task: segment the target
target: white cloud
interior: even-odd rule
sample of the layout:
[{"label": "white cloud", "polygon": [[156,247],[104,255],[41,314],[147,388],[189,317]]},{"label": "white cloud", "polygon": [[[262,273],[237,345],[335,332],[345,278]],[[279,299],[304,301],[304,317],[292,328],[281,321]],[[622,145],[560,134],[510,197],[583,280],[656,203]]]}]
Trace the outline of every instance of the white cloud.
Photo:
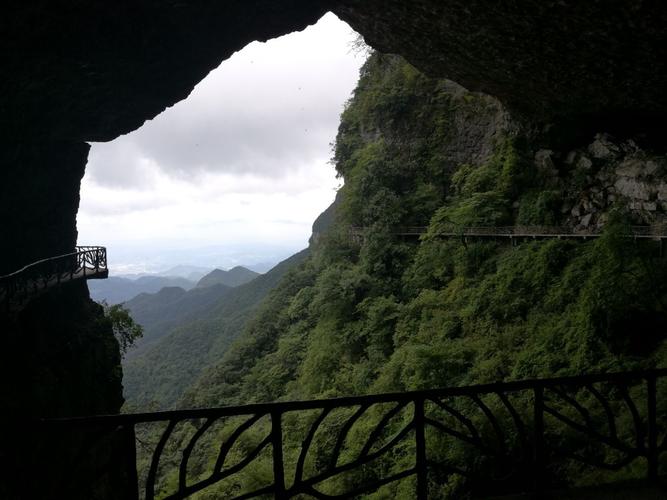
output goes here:
[{"label": "white cloud", "polygon": [[313,220],[332,202],[339,182],[329,161],[341,111],[356,83],[362,59],[350,53],[349,46],[355,35],[350,28],[329,13],[315,27],[264,43],[253,43],[225,62],[197,86],[188,99],[180,102],[134,132],[109,143],[93,143],[82,187],[78,223],[80,244],[101,244],[109,246],[112,267],[116,262],[117,272],[129,269],[138,270],[183,263],[215,265],[276,261],[306,246]]},{"label": "white cloud", "polygon": [[349,43],[354,36],[349,27],[329,13],[314,27],[264,43],[254,42],[225,62],[197,86],[188,99],[177,104],[133,133],[106,144],[95,144],[88,175],[98,184],[119,186],[151,183],[141,171],[141,160],[155,162],[161,170],[174,176],[192,177],[203,171],[238,173],[250,172],[274,178],[317,161],[327,152],[336,130],[340,113],[356,81],[361,60],[349,53]]}]

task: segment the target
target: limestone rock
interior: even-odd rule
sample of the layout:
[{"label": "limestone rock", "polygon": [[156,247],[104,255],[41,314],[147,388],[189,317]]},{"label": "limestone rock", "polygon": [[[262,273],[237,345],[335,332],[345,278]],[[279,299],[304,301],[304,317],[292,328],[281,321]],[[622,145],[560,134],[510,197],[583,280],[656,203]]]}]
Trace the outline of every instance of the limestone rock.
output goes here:
[{"label": "limestone rock", "polygon": [[651,187],[645,183],[632,178],[621,177],[614,183],[617,193],[629,198],[640,200],[649,200],[651,196]]},{"label": "limestone rock", "polygon": [[661,182],[657,187],[657,199],[661,201],[667,201],[667,182]]},{"label": "limestone rock", "polygon": [[621,176],[636,178],[643,174],[645,169],[645,163],[637,159],[631,158],[622,162],[615,170],[616,175]]},{"label": "limestone rock", "polygon": [[588,151],[595,159],[609,159],[615,156],[619,152],[618,147],[614,145],[606,134],[597,134],[594,142],[589,145]]},{"label": "limestone rock", "polygon": [[585,156],[581,156],[577,162],[576,167],[579,168],[587,170],[591,168],[592,166],[592,161],[588,158]]},{"label": "limestone rock", "polygon": [[581,218],[580,225],[584,227],[588,227],[589,226],[591,221],[592,215],[593,214],[589,213],[587,214]]}]

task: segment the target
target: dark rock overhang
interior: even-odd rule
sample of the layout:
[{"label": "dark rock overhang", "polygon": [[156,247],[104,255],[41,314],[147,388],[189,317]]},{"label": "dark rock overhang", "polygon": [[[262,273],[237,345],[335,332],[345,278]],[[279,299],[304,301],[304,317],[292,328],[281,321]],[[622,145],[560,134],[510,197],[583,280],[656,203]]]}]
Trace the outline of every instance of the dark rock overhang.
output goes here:
[{"label": "dark rock overhang", "polygon": [[381,51],[400,54],[429,76],[450,78],[472,91],[481,91],[496,97],[510,108],[533,120],[546,121],[565,117],[629,115],[646,116],[664,116],[667,106],[667,3],[650,0],[526,0],[502,1],[473,0],[338,0],[337,14],[366,37],[367,42]]},{"label": "dark rock overhang", "polygon": [[449,78],[469,88],[494,95],[508,106],[533,119],[544,121],[565,117],[611,115],[663,116],[667,106],[667,29],[667,4],[658,1],[626,0],[591,1],[571,0],[524,0],[493,2],[482,0],[169,0],[81,1],[52,0],[14,1],[3,7],[0,44],[2,74],[0,78],[0,131],[5,141],[32,139],[55,141],[106,141],[131,131],[188,95],[196,83],[225,59],[253,40],[264,40],[301,29],[317,21],[328,9],[333,11],[366,37],[367,42],[382,51],[400,53],[428,75]]},{"label": "dark rock overhang", "polygon": [[2,74],[0,78],[0,130],[5,138],[28,133],[35,139],[77,141],[108,141],[137,128],[170,106],[187,97],[195,85],[223,61],[252,41],[264,41],[305,27],[316,22],[327,10],[319,0],[125,0],[117,1],[95,0],[15,1],[4,7],[0,30],[0,47]]}]

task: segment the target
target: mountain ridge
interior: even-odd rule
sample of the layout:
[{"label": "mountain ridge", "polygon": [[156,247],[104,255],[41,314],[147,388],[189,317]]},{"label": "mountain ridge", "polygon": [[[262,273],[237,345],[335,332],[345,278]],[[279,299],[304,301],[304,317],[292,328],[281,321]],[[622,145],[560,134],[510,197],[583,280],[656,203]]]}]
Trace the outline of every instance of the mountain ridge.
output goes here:
[{"label": "mountain ridge", "polygon": [[223,270],[216,268],[204,276],[196,283],[195,288],[200,288],[214,285],[215,284],[222,284],[227,286],[234,287],[247,283],[261,274],[242,266],[236,266],[228,270]]}]

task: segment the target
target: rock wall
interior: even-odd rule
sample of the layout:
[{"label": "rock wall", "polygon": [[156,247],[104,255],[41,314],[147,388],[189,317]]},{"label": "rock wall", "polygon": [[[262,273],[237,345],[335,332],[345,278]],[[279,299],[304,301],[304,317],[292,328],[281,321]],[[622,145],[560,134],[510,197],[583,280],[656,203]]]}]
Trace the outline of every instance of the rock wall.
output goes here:
[{"label": "rock wall", "polygon": [[17,143],[11,143],[0,149],[0,215],[2,222],[3,244],[0,248],[0,276],[9,273],[37,260],[73,251],[77,239],[76,214],[78,210],[80,182],[84,174],[89,148],[88,144],[65,142],[45,143],[28,141]]},{"label": "rock wall", "polygon": [[334,11],[365,37],[367,43],[383,52],[400,54],[428,76],[450,78],[472,91],[481,91],[495,96],[512,109],[543,121],[573,117],[607,117],[607,121],[621,115],[636,117],[660,117],[667,107],[667,95],[661,90],[667,87],[667,32],[663,29],[667,18],[667,5],[656,1],[628,0],[590,2],[571,0],[523,0],[508,2],[490,2],[482,0],[339,0],[331,2]]},{"label": "rock wall", "polygon": [[[4,355],[0,364],[0,392],[3,396],[0,402],[0,469],[2,473],[0,484],[0,498],[11,500],[62,498],[82,499],[109,498],[129,498],[134,484],[127,481],[129,465],[134,465],[134,450],[124,433],[114,433],[103,438],[101,447],[88,448],[91,437],[79,428],[74,432],[56,428],[47,431],[31,424],[31,419],[46,417],[62,417],[117,413],[123,403],[121,381],[122,377],[118,346],[109,323],[104,317],[102,307],[90,300],[85,282],[75,281],[53,289],[35,299],[18,315],[0,315],[0,327]],[[99,468],[106,469],[100,478],[88,472]],[[114,467],[108,467],[109,456],[104,456],[108,451],[112,454]]]},{"label": "rock wall", "polygon": [[563,201],[561,208],[565,224],[582,231],[600,228],[605,224],[611,211],[616,208],[623,210],[634,225],[658,225],[667,223],[667,160],[664,155],[643,149],[632,140],[622,140],[600,133],[588,145],[562,154],[546,149],[539,150],[535,155],[536,166],[549,177],[553,178],[553,185],[562,191],[561,197]]}]

